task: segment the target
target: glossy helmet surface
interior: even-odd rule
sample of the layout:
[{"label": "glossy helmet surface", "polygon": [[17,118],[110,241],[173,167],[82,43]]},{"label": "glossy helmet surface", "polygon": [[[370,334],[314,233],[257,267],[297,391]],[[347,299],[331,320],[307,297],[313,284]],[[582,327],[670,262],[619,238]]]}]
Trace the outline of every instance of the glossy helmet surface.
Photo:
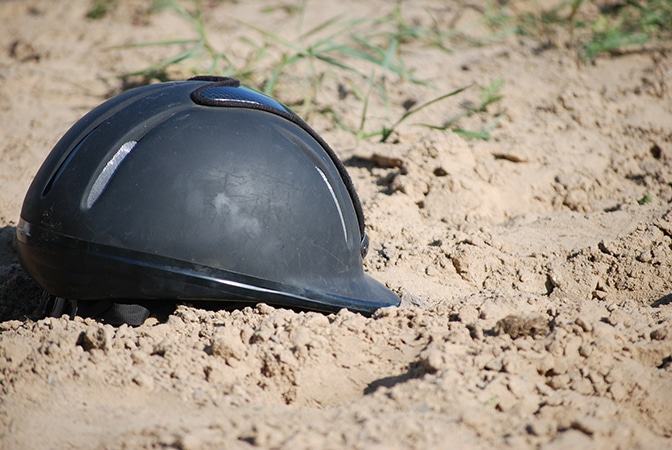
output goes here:
[{"label": "glossy helmet surface", "polygon": [[28,273],[48,292],[57,297],[80,300],[116,299],[239,300],[331,312],[343,308],[366,313],[399,303],[399,297],[363,272],[362,260],[368,246],[361,207],[348,174],[327,144],[292,111],[271,98],[241,86],[232,78],[198,77],[190,80],[151,85],[128,91],[102,104],[83,117],[63,136],[41,166],[26,195],[17,229],[19,259]]}]

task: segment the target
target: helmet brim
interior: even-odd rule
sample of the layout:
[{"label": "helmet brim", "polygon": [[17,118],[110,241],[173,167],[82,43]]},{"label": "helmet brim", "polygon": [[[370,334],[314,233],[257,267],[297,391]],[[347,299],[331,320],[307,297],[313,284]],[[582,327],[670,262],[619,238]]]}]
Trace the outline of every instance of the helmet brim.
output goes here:
[{"label": "helmet brim", "polygon": [[99,292],[105,292],[105,299],[134,300],[154,300],[171,299],[185,301],[205,301],[266,303],[277,306],[327,312],[335,312],[343,308],[369,315],[381,308],[399,305],[400,299],[384,285],[362,272],[361,276],[344,280],[334,279],[333,285],[322,291],[307,289],[301,286],[275,282],[247,275],[141,252],[91,243],[48,231],[22,220],[17,228],[17,239],[22,264],[33,278],[48,292],[58,297],[79,300],[102,300]]}]

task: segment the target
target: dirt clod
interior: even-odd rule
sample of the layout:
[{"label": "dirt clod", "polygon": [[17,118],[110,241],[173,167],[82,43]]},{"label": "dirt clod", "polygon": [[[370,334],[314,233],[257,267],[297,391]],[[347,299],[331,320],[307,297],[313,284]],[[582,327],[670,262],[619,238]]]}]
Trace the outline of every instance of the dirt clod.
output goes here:
[{"label": "dirt clod", "polygon": [[540,316],[524,317],[513,315],[509,315],[498,321],[494,330],[497,335],[505,334],[509,335],[512,339],[516,339],[520,337],[530,336],[533,337],[545,335],[549,333],[549,323],[547,318]]}]

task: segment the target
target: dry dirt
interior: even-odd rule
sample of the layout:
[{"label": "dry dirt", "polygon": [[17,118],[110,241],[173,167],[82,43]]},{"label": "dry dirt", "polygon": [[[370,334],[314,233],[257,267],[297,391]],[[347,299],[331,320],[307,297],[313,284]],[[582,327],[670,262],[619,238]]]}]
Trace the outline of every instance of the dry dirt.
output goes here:
[{"label": "dry dirt", "polygon": [[[313,113],[306,118],[347,164],[362,200],[372,244],[365,270],[399,294],[403,305],[366,317],[346,311],[331,315],[278,309],[265,305],[229,310],[181,305],[166,318],[150,318],[141,327],[114,327],[89,318],[29,320],[41,292],[20,268],[12,244],[23,196],[35,172],[56,141],[83,114],[123,88],[117,75],[145,67],[175,53],[175,47],[118,47],[127,44],[194,36],[190,27],[174,13],[143,14],[148,2],[125,0],[99,21],[85,18],[90,1],[0,0],[0,448],[423,448],[672,448],[672,60],[670,48],[658,47],[598,58],[594,64],[581,63],[574,49],[514,36],[482,46],[450,43],[452,53],[414,41],[402,48],[405,65],[432,85],[421,85],[387,74],[388,106],[378,99],[369,105],[369,128],[391,123],[408,106],[473,83],[465,93],[427,108],[399,127],[388,144],[359,139],[335,125],[328,115]],[[288,7],[270,8],[276,1],[215,2],[205,5],[205,21],[214,46],[242,59],[242,36],[260,36],[235,18],[293,39],[300,29],[342,13],[344,18],[389,16],[394,8],[390,1],[357,2],[308,2],[301,25]],[[461,27],[479,38],[488,30],[467,27],[481,14],[467,3],[421,0],[401,3],[402,17],[424,27]],[[323,110],[335,111],[349,126],[357,126],[362,106],[355,94],[357,79],[322,67],[323,82],[314,102]],[[503,99],[459,124],[474,131],[502,114],[489,142],[413,124],[442,124],[460,112],[466,101],[478,102],[478,89],[501,78]],[[299,72],[285,79],[277,97],[300,111],[302,87]],[[272,67],[260,68],[258,77],[268,76]],[[533,1],[513,4],[541,7]]]}]

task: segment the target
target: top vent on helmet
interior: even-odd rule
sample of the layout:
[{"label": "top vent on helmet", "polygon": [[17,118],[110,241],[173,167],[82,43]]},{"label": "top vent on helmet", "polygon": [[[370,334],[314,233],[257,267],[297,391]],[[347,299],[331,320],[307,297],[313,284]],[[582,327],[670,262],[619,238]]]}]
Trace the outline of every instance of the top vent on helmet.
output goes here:
[{"label": "top vent on helmet", "polygon": [[273,108],[284,113],[292,113],[286,107],[279,102],[267,96],[252,90],[246,89],[239,89],[240,83],[238,80],[226,77],[196,77],[191,80],[206,81],[212,81],[213,83],[197,89],[191,94],[191,98],[195,103],[207,106],[231,106],[236,103],[249,104]]}]

